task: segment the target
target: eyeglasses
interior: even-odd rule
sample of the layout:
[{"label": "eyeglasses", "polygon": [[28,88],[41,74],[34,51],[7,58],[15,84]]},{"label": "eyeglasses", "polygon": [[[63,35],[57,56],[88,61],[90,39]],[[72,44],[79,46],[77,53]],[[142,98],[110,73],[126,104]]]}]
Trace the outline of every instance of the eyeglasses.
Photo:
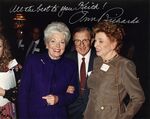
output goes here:
[{"label": "eyeglasses", "polygon": [[81,45],[82,42],[84,45],[89,43],[91,41],[88,39],[83,39],[85,40],[80,41],[82,40],[74,40],[75,45]]}]

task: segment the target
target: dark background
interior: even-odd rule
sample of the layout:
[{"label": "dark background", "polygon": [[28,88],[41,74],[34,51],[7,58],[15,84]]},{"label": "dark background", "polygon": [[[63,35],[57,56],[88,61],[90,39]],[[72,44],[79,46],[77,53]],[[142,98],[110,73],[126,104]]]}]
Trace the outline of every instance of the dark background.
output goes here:
[{"label": "dark background", "polygon": [[[121,19],[127,19],[125,20],[132,19],[138,16],[139,23],[122,23],[125,29],[126,34],[124,38],[124,44],[121,52],[123,56],[127,56],[128,49],[132,46],[136,47],[135,48],[132,60],[134,61],[137,67],[137,72],[140,79],[140,81],[145,93],[146,99],[145,103],[141,109],[136,116],[136,119],[150,119],[149,111],[150,107],[150,92],[149,65],[149,44],[150,46],[149,39],[149,29],[150,25],[149,20],[150,15],[149,12],[149,1],[147,0],[97,0],[85,1],[83,0],[84,4],[85,3],[89,2],[90,4],[94,3],[98,3],[100,9],[98,10],[90,10],[92,9],[87,10],[85,10],[89,12],[88,16],[90,17],[95,16],[100,16],[107,10],[115,7],[119,7],[123,9],[124,11],[123,16],[122,14]],[[14,33],[13,18],[16,13],[10,13],[9,10],[16,5],[26,6],[35,5],[33,6],[38,6],[39,4],[43,4],[43,6],[54,5],[56,4],[60,6],[69,6],[73,8],[77,6],[81,1],[77,0],[58,0],[52,1],[40,0],[10,0],[12,1],[6,0],[1,0],[0,3],[0,18],[4,23],[5,29],[10,41],[16,40],[13,37]],[[95,21],[78,22],[73,24],[69,23],[69,19],[71,15],[75,13],[77,11],[72,11],[70,12],[65,12],[60,18],[57,13],[58,12],[37,12],[32,13],[26,12],[22,12],[25,16],[27,20],[23,23],[25,23],[24,28],[25,32],[29,32],[29,31],[33,25],[37,25],[40,26],[44,31],[44,29],[47,25],[48,24],[53,21],[62,21],[66,23],[69,27],[72,32],[73,28],[79,25],[85,25],[92,28],[92,27],[97,21],[93,22]],[[107,4],[103,9],[103,4],[107,3]],[[118,12],[116,11],[117,12],[112,12],[112,15]],[[72,44],[72,42],[70,42],[70,47]]]}]

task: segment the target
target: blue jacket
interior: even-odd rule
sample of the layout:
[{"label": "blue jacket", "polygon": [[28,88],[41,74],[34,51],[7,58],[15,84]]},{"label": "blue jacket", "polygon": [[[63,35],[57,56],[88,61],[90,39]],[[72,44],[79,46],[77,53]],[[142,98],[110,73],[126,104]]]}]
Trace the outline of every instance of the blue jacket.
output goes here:
[{"label": "blue jacket", "polygon": [[[18,99],[18,103],[19,119],[67,119],[67,116],[66,107],[70,104],[74,102],[78,95],[78,89],[77,70],[77,66],[75,62],[67,58],[63,57],[58,60],[52,60],[48,55],[48,53],[44,53],[46,54],[41,54],[31,55],[26,62],[24,67],[23,72],[22,78],[19,90]],[[49,95],[50,94],[57,95],[59,98],[59,102],[56,104],[52,106],[48,105],[47,104],[46,100],[42,99],[43,96]],[[74,94],[70,94],[66,93],[66,92],[68,85],[72,85],[76,88]]]}]

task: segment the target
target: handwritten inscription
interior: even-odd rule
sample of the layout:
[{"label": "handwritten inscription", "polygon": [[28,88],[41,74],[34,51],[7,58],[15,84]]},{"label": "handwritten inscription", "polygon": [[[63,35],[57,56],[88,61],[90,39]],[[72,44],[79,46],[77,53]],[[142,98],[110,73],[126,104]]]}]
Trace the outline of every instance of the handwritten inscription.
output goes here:
[{"label": "handwritten inscription", "polygon": [[36,7],[35,5],[27,6],[26,7],[22,6],[15,5],[15,6],[8,11],[11,13],[15,13],[19,12],[17,13],[22,12],[38,12],[36,13],[41,12],[57,12],[59,7],[59,5],[58,7],[56,3],[54,6],[49,5],[49,6],[44,7],[43,4],[40,4],[40,5]]},{"label": "handwritten inscription", "polygon": [[114,7],[108,8],[107,4],[109,3],[105,2],[102,6],[100,3],[90,2],[84,2],[82,1],[78,4],[74,6],[76,7],[64,5],[62,6],[57,4],[44,6],[44,4],[35,5],[25,6],[16,5],[11,8],[10,8],[9,12],[12,13],[26,12],[33,13],[40,13],[47,12],[47,13],[51,12],[56,13],[57,16],[62,18],[65,13],[69,13],[70,16],[68,16],[68,21],[70,24],[74,24],[78,22],[98,22],[102,20],[103,19],[111,20],[113,22],[122,23],[126,24],[125,23],[131,24],[140,23],[139,17],[137,16],[133,18],[132,17],[129,19],[123,18],[125,17],[124,14],[125,12],[123,8],[119,7]]}]

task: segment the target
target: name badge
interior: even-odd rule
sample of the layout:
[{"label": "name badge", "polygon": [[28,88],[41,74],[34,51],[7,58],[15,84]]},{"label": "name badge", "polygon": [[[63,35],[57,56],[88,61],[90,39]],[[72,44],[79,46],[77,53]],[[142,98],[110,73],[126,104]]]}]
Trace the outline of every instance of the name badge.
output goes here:
[{"label": "name badge", "polygon": [[39,52],[40,52],[40,49],[39,48],[35,48],[34,51]]},{"label": "name badge", "polygon": [[20,47],[24,48],[24,44],[21,44]]},{"label": "name badge", "polygon": [[100,67],[101,70],[106,72],[109,68],[110,66],[106,64],[102,64],[101,69]]}]

